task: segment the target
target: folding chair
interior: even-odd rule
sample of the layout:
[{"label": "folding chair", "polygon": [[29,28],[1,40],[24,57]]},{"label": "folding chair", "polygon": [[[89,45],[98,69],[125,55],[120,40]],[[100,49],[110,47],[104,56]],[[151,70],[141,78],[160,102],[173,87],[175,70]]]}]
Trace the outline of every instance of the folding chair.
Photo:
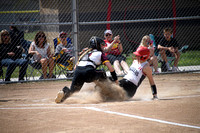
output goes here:
[{"label": "folding chair", "polygon": [[[61,52],[53,57],[53,58],[55,62],[57,67],[55,67],[55,73],[57,76],[58,79],[62,74],[66,77],[69,78],[67,77],[72,77],[73,75],[73,71],[74,73],[73,68],[74,64],[73,61],[69,60],[66,60],[62,61],[61,57],[64,56],[65,52],[63,51],[61,51]],[[60,42],[59,38],[56,38],[52,41],[54,41],[54,48],[56,49],[57,46]],[[72,44],[71,41],[71,39],[69,38],[67,38],[67,44]]]}]

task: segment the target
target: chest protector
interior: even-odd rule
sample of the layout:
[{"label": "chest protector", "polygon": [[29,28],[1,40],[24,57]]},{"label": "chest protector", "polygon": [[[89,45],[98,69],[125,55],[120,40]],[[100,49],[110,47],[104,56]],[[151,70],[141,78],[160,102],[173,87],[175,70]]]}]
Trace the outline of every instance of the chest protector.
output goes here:
[{"label": "chest protector", "polygon": [[96,68],[100,65],[101,65],[101,58],[102,52],[100,51],[94,50],[92,51],[91,51],[86,54],[80,59],[79,66],[83,66],[92,65]]}]

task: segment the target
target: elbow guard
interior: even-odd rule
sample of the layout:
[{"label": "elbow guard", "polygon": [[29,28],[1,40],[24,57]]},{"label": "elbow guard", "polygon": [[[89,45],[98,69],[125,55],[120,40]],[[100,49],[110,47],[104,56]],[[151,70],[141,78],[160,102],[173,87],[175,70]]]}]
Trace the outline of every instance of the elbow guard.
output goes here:
[{"label": "elbow guard", "polygon": [[115,71],[111,72],[110,72],[114,81],[116,81],[118,78],[115,72]]},{"label": "elbow guard", "polygon": [[154,95],[157,94],[157,90],[156,85],[151,85],[152,94]]}]

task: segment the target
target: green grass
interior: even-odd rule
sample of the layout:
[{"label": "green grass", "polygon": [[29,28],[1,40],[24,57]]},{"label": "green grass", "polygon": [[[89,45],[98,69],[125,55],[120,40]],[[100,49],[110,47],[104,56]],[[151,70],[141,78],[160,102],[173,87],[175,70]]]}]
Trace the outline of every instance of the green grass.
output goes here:
[{"label": "green grass", "polygon": [[35,36],[38,31],[33,31],[35,32],[26,33],[24,34],[24,38],[25,40],[29,40],[33,41],[35,37]]},{"label": "green grass", "polygon": [[196,65],[200,65],[200,51],[187,51],[186,53],[182,53],[181,56],[180,60],[178,64],[180,66],[187,66]]}]

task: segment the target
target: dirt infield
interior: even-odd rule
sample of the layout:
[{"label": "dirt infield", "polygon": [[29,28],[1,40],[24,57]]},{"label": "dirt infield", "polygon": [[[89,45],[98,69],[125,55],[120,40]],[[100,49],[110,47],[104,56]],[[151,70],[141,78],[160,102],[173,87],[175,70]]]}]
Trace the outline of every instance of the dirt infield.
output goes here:
[{"label": "dirt infield", "polygon": [[196,73],[186,73],[182,74],[154,75],[154,77],[158,90],[158,96],[161,100],[151,101],[151,91],[147,78],[139,88],[134,97],[130,101],[116,102],[101,102],[93,91],[94,84],[85,84],[81,91],[73,96],[65,102],[61,104],[55,104],[54,99],[59,89],[63,88],[66,85],[70,85],[71,81],[55,81],[37,82],[14,84],[0,85],[0,132],[3,133],[73,133],[71,132],[80,133],[157,133],[190,133],[188,132],[196,133],[200,133],[200,74]]}]

